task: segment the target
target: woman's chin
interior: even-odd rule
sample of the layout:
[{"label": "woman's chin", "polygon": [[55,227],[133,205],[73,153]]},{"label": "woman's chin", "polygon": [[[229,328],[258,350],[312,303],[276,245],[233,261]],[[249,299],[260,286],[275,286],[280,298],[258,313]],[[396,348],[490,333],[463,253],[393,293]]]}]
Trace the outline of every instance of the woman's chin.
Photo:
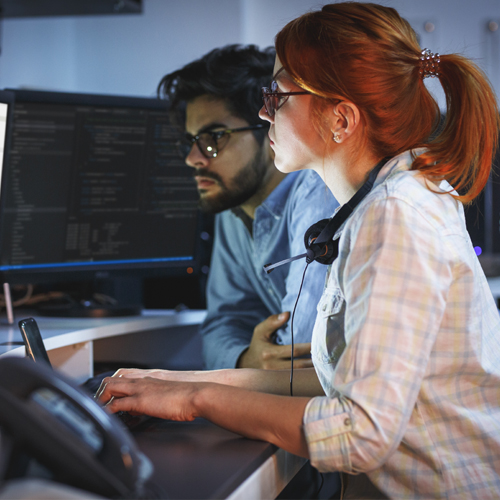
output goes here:
[{"label": "woman's chin", "polygon": [[281,161],[280,162],[279,158],[275,157],[274,162],[276,169],[285,174],[292,173],[290,172],[298,171],[303,169],[303,167],[295,165],[290,164],[289,162]]}]

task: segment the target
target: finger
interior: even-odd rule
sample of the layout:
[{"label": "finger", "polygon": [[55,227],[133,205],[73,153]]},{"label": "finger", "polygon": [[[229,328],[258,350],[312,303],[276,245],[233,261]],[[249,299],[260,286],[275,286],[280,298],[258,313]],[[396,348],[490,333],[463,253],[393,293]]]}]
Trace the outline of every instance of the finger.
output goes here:
[{"label": "finger", "polygon": [[107,412],[112,413],[116,413],[122,411],[127,412],[133,415],[139,414],[133,411],[134,403],[133,404],[134,396],[130,396],[128,397],[118,398],[112,397],[104,406]]},{"label": "finger", "polygon": [[290,312],[286,311],[287,312],[282,312],[277,315],[273,315],[274,318],[275,316],[275,322],[279,323],[280,325],[285,323],[289,320],[290,316]]},{"label": "finger", "polygon": [[96,399],[103,404],[107,403],[114,397],[123,397],[131,394],[133,390],[135,379],[129,379],[110,377],[106,377],[102,382],[95,396]]},{"label": "finger", "polygon": [[98,389],[97,390],[94,395],[94,399],[99,400],[105,389],[106,382],[108,378],[109,377],[105,377],[101,382]]},{"label": "finger", "polygon": [[294,345],[294,356],[297,357],[308,355],[309,356],[311,352],[311,344],[309,343],[300,343]]},{"label": "finger", "polygon": [[[291,370],[291,358],[285,359],[275,360],[268,365],[268,369],[279,370]],[[314,366],[311,359],[298,358],[294,358],[293,365],[294,369],[311,368]]]},{"label": "finger", "polygon": [[303,358],[296,358],[298,359],[294,359],[294,368],[302,369],[303,368],[311,368],[314,366],[312,361],[311,359]]},{"label": "finger", "polygon": [[116,377],[137,377],[142,376],[141,373],[146,370],[136,369],[128,369],[120,368],[111,376]]},{"label": "finger", "polygon": [[[281,345],[271,344],[266,346],[265,350],[263,352],[263,357],[267,359],[277,358],[284,359],[291,359],[292,350],[291,345]],[[294,344],[294,357],[306,356],[310,356],[311,344],[309,343]]]},{"label": "finger", "polygon": [[290,312],[283,312],[276,315],[272,315],[267,318],[257,325],[253,334],[261,338],[268,338],[279,328],[285,324],[288,320],[290,316]]}]

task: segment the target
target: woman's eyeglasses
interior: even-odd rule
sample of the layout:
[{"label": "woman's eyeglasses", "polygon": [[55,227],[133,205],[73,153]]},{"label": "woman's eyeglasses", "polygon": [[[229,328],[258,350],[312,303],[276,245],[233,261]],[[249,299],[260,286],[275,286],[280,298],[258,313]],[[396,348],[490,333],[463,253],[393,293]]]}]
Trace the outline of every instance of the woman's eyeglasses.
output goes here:
[{"label": "woman's eyeglasses", "polygon": [[203,156],[209,159],[217,157],[220,151],[224,148],[228,141],[231,134],[245,131],[261,129],[265,126],[263,123],[239,128],[221,130],[223,131],[213,131],[203,132],[195,136],[187,133],[184,138],[179,140],[177,143],[178,151],[184,160],[189,154],[194,143],[196,143],[199,150]]},{"label": "woman's eyeglasses", "polygon": [[278,87],[276,81],[272,80],[270,88],[266,87],[262,87],[262,93],[264,104],[265,109],[269,117],[274,116],[277,110],[281,108],[286,102],[291,95],[304,95],[312,93],[307,91],[289,92],[277,92]]}]

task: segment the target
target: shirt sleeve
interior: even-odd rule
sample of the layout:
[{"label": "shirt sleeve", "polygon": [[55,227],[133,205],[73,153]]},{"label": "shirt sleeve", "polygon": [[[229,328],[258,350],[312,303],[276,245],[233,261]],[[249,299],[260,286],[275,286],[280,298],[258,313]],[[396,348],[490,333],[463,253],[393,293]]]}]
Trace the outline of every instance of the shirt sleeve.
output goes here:
[{"label": "shirt sleeve", "polygon": [[385,198],[370,204],[347,225],[341,237],[339,258],[331,267],[337,278],[337,283],[346,303],[344,322],[346,347],[335,369],[332,384],[339,397],[313,399],[309,402],[304,415],[304,427],[312,464],[321,471],[337,470],[352,473],[366,472],[380,467],[401,442],[415,406],[418,394],[428,366],[432,362],[431,353],[445,309],[453,270],[453,250],[426,215],[397,198]]},{"label": "shirt sleeve", "polygon": [[[271,314],[259,295],[254,282],[248,276],[246,266],[251,266],[252,262],[247,262],[238,250],[245,244],[237,240],[237,234],[228,234],[220,217],[216,217],[214,243],[209,278],[207,286],[207,316],[200,330],[202,341],[204,362],[207,369],[235,368],[238,360],[243,351],[249,346],[255,326]],[[236,223],[243,223],[237,219]]]}]

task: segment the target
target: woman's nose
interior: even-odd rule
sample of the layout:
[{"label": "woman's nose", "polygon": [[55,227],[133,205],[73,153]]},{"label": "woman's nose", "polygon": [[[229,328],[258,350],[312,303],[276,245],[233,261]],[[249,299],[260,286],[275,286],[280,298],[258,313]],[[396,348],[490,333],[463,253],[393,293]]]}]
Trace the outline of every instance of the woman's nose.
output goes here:
[{"label": "woman's nose", "polygon": [[259,111],[259,113],[258,114],[260,118],[271,123],[273,123],[274,119],[274,117],[270,117],[267,112],[264,105],[263,105]]}]

